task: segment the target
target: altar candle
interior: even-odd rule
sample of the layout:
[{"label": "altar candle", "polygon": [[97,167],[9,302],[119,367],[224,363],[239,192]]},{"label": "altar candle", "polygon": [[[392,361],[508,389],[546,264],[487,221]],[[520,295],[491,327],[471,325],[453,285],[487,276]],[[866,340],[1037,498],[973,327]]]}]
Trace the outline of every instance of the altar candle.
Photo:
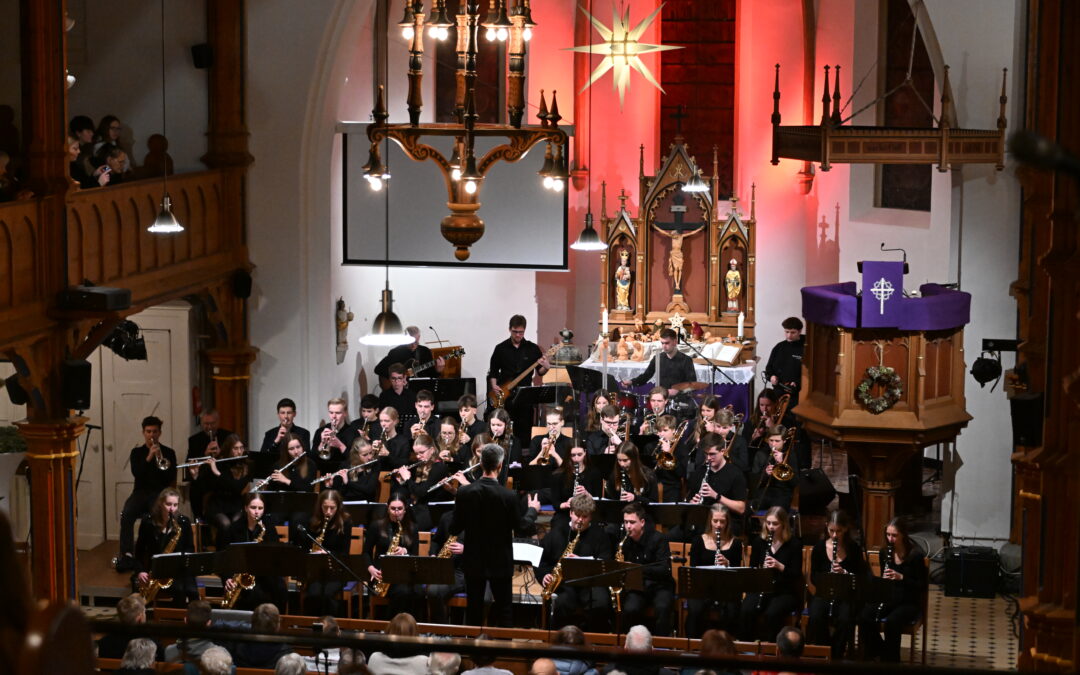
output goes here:
[{"label": "altar candle", "polygon": [[740,312],[738,316],[737,336],[740,341],[744,335],[744,322],[745,316],[743,312]]},{"label": "altar candle", "polygon": [[605,308],[602,313],[602,331],[606,336],[608,332],[608,310]]}]

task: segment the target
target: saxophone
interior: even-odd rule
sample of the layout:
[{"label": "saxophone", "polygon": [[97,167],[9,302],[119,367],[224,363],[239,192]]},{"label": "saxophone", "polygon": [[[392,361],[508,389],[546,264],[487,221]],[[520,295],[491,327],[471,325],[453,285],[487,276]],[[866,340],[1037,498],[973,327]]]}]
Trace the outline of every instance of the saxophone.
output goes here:
[{"label": "saxophone", "polygon": [[[150,576],[146,582],[139,587],[139,591],[143,596],[147,605],[152,604],[160,590],[171,588],[174,580],[170,578],[158,580]],[[173,553],[178,543],[182,533],[181,523],[179,520],[171,518],[170,521],[174,530],[172,536],[161,553],[165,554]]]},{"label": "saxophone", "polygon": [[319,534],[315,539],[309,552],[312,553],[319,553],[324,551],[322,545],[324,541],[326,532],[329,524],[329,520],[325,519]]},{"label": "saxophone", "polygon": [[553,569],[552,569],[550,582],[542,589],[541,595],[544,602],[548,602],[563,580],[562,562],[565,557],[573,554],[581,536],[581,530],[577,530],[576,535],[571,539],[566,548]]},{"label": "saxophone", "polygon": [[[227,609],[233,608],[237,601],[240,595],[242,590],[249,590],[255,587],[255,578],[253,574],[240,572],[232,576],[233,586],[231,591],[226,591],[221,602],[221,607]],[[264,522],[260,519],[257,524],[259,530],[253,542],[257,544],[262,542],[266,529]]]},{"label": "saxophone", "polygon": [[[621,584],[608,587],[614,609],[617,614],[621,612],[621,594],[624,588]],[[624,563],[625,559],[623,547],[629,536],[629,532],[624,532],[624,535],[618,545],[615,557],[615,561]]]},{"label": "saxophone", "polygon": [[452,556],[451,545],[458,541],[458,535],[451,535],[446,540],[436,557],[439,558],[449,558]]},{"label": "saxophone", "polygon": [[[399,524],[397,530],[391,540],[387,550],[387,555],[393,555],[393,551],[399,547],[402,535],[403,526]],[[372,591],[373,595],[380,597],[386,597],[391,584],[385,581],[379,581],[373,586]]]}]

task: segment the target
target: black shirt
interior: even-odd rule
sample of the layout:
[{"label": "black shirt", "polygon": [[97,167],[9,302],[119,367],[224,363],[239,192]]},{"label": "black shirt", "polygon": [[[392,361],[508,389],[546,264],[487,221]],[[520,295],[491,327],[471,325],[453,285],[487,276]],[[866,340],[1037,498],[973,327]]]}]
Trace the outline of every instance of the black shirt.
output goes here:
[{"label": "black shirt", "polygon": [[[567,528],[553,528],[544,538],[542,544],[543,552],[540,564],[536,571],[536,578],[542,581],[545,576],[551,573],[555,565],[563,555],[570,541],[577,533]],[[591,524],[582,534],[573,554],[580,557],[591,557],[604,560],[613,560],[613,547],[610,539],[603,529],[595,524]]]},{"label": "black shirt", "polygon": [[[277,443],[275,443],[280,426],[280,424],[266,431],[261,445],[259,451],[261,453],[272,453],[275,457],[281,453]],[[307,451],[311,449],[311,436],[310,431],[304,428],[295,425],[289,429],[287,433],[292,433],[298,437],[304,450]]]},{"label": "black shirt", "polygon": [[382,391],[379,396],[379,405],[380,409],[387,407],[393,407],[399,416],[399,420],[397,428],[399,432],[404,428],[404,423],[407,416],[415,416],[415,405],[416,397],[415,393],[406,387],[401,394],[397,394],[392,388]]},{"label": "black shirt", "polygon": [[[201,430],[188,438],[188,449],[187,460],[206,455],[206,449],[210,443],[211,437]],[[219,429],[213,434],[220,448],[224,451],[224,444],[227,437],[234,433],[225,429]]]},{"label": "black shirt", "polygon": [[165,488],[175,484],[177,460],[175,451],[165,445],[160,445],[161,454],[169,461],[169,468],[165,470],[160,469],[156,461],[147,462],[147,457],[150,451],[146,445],[140,445],[131,450],[129,461],[131,471],[134,477],[134,491],[158,493]]},{"label": "black shirt", "polygon": [[768,380],[775,375],[782,384],[793,383],[797,390],[801,383],[801,370],[805,341],[805,336],[801,336],[795,341],[789,341],[785,340],[775,345],[772,350],[765,369],[765,375]]},{"label": "black shirt", "polygon": [[622,547],[624,561],[645,566],[643,570],[643,575],[645,590],[652,590],[656,588],[673,588],[674,584],[671,569],[671,561],[670,548],[664,535],[656,531],[646,528],[639,541],[635,541],[631,538],[627,537]]},{"label": "black shirt", "polygon": [[[708,549],[705,545],[703,536],[697,536],[692,540],[690,555],[690,565],[695,567],[716,565],[716,551]],[[742,566],[743,545],[741,539],[734,537],[727,549],[721,549],[721,554],[727,561],[728,567],[737,567]]]},{"label": "black shirt", "polygon": [[[747,497],[747,488],[745,478],[740,470],[731,463],[727,462],[717,471],[709,471],[707,482],[717,494],[735,501],[745,501]],[[688,498],[698,493],[707,468],[703,467],[692,475],[687,487]],[[701,503],[710,506],[718,502],[717,498],[704,498]]]},{"label": "black shirt", "polygon": [[[523,338],[516,348],[509,337],[495,346],[491,356],[489,365],[488,378],[493,378],[501,385],[513,380],[543,356],[542,350],[534,343]],[[527,386],[531,383],[525,377],[520,384]]]},{"label": "black shirt", "polygon": [[[383,378],[389,378],[388,368],[393,364],[398,363],[408,368],[434,361],[433,354],[429,348],[419,344],[413,350],[413,343],[392,348],[387,354],[374,368],[375,374]],[[424,370],[411,372],[413,376],[429,376],[434,377],[436,373],[435,365],[433,364]]]},{"label": "black shirt", "polygon": [[665,352],[661,352],[651,359],[646,370],[631,381],[634,386],[639,386],[651,380],[659,362],[660,371],[658,385],[667,389],[678,383],[696,381],[697,377],[693,362],[688,355],[678,352],[672,357],[668,357]]},{"label": "black shirt", "polygon": [[[774,589],[776,594],[785,594],[801,597],[803,585],[802,574],[802,544],[797,538],[792,538],[780,545],[775,553],[771,553],[772,557],[782,564],[785,568],[782,572],[778,570]],[[763,567],[766,554],[766,548],[767,540],[754,536],[751,540],[750,566],[757,568]]]}]

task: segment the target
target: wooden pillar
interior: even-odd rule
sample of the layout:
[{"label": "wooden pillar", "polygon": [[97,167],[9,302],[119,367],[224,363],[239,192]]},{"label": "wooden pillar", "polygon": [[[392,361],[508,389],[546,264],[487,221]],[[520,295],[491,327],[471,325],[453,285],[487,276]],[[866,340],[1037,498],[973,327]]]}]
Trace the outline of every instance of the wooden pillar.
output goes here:
[{"label": "wooden pillar", "polygon": [[86,418],[77,417],[57,420],[20,421],[16,423],[28,446],[27,459],[29,463],[31,480],[32,582],[35,597],[53,602],[78,600],[75,539],[76,535],[76,518],[74,506],[74,467],[79,454],[77,439],[83,434]]},{"label": "wooden pillar", "polygon": [[21,0],[20,5],[21,80],[22,84],[23,133],[28,175],[27,186],[39,196],[66,192],[71,187],[65,144],[65,131],[67,127],[66,90],[66,35],[64,31],[64,2],[60,0]]},{"label": "wooden pillar", "polygon": [[246,124],[244,85],[246,62],[245,21],[245,0],[210,0],[207,4],[207,38],[213,54],[213,64],[209,69],[208,85],[209,89],[208,151],[201,159],[209,168],[246,167],[254,160],[248,150],[248,131]]},{"label": "wooden pillar", "polygon": [[857,463],[861,472],[859,481],[862,492],[862,523],[864,539],[867,551],[884,545],[884,530],[889,521],[896,515],[896,498],[902,483],[900,471],[911,458],[917,448],[910,446],[875,443],[845,442],[842,447],[848,452],[849,457]]},{"label": "wooden pillar", "polygon": [[248,427],[248,396],[250,385],[250,371],[258,350],[248,346],[207,349],[206,355],[212,369],[212,378],[214,385],[214,402],[224,425],[234,430],[251,443],[251,436]]}]

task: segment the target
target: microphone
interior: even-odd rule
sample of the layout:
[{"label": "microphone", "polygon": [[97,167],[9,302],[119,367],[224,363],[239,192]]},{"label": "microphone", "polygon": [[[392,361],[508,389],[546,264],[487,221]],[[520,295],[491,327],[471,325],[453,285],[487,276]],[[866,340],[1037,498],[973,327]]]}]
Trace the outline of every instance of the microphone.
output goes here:
[{"label": "microphone", "polygon": [[443,341],[434,327],[429,325],[429,330],[430,330],[435,334],[437,341],[441,344]]},{"label": "microphone", "polygon": [[1030,130],[1019,130],[1009,138],[1008,149],[1019,161],[1037,168],[1049,170],[1059,170],[1080,177],[1080,159],[1066,151],[1062,146]]}]

